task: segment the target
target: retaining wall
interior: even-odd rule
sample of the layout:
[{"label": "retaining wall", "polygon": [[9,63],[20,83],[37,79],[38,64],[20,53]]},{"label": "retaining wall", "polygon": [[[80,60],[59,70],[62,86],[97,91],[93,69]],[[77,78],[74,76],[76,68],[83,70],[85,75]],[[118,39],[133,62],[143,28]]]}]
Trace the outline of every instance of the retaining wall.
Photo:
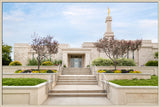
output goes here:
[{"label": "retaining wall", "polygon": [[[3,73],[14,73],[16,70],[20,69],[24,70],[25,69],[36,69],[39,67],[35,66],[2,66],[2,69]],[[60,67],[58,66],[40,66],[40,69],[54,69],[58,71]]]},{"label": "retaining wall", "polygon": [[3,86],[3,104],[14,104],[18,105],[16,104],[20,105],[18,104],[23,105],[21,104],[26,105],[37,105],[37,104],[39,105],[43,103],[48,97],[48,84],[47,82],[34,86]]},{"label": "retaining wall", "polygon": [[109,89],[108,98],[113,104],[120,105],[158,105],[158,86],[122,86],[109,82]]},{"label": "retaining wall", "polygon": [[[150,73],[152,75],[158,75],[158,67],[150,66],[141,66],[143,67],[135,66],[117,66],[117,69],[132,69],[140,71],[143,73]],[[92,68],[92,72],[96,72],[101,69],[114,69],[114,67],[112,66],[93,66]]]}]

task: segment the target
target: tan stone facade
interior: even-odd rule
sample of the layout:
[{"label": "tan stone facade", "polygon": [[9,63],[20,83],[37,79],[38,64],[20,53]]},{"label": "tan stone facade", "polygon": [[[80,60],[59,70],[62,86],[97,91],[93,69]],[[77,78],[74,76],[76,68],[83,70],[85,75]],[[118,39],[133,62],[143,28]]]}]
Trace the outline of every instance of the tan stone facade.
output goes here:
[{"label": "tan stone facade", "polygon": [[[107,57],[104,52],[98,52],[96,48],[94,46],[93,42],[84,42],[81,47],[82,48],[72,48],[68,45],[70,44],[60,44],[59,46],[58,53],[52,56],[52,59],[62,60],[64,66],[65,65],[68,67],[87,67],[87,65],[90,65],[92,61],[98,57],[108,58]],[[134,59],[138,67],[139,66],[144,65],[147,61],[152,60],[154,60],[154,53],[158,51],[158,43],[152,43],[152,41],[150,40],[143,40],[141,49],[139,51],[135,51],[135,55]],[[14,46],[14,60],[18,60],[19,61],[24,65],[25,65],[28,63],[28,59],[30,59],[37,56],[36,55],[35,52],[32,50],[30,45],[29,44],[19,43],[15,43]],[[112,23],[112,18],[111,16],[107,16],[106,21],[107,28],[105,34],[104,32],[104,37],[109,37],[107,38],[114,37],[114,33],[112,32],[111,21]],[[132,58],[132,54],[133,53],[129,52],[129,58]]]}]

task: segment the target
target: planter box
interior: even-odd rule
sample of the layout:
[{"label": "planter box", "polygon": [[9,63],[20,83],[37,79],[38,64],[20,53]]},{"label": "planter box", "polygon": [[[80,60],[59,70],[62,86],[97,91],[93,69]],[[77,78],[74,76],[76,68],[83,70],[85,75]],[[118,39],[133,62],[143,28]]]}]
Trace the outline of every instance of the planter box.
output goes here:
[{"label": "planter box", "polygon": [[129,79],[130,80],[135,78],[140,79],[151,79],[151,74],[147,73],[105,73],[106,79],[109,80],[122,79]]},{"label": "planter box", "polygon": [[7,73],[9,74],[4,74],[2,75],[4,79],[5,78],[38,78],[47,80],[50,82],[49,85],[50,83],[49,87],[50,85],[49,89],[51,89],[56,85],[56,81],[57,77],[55,76],[58,74],[54,73]]},{"label": "planter box", "polygon": [[[137,66],[117,66],[117,69],[132,69],[140,71],[143,73],[150,73],[152,75],[158,75],[158,67],[153,67],[155,66],[151,67],[153,66],[145,66],[141,67]],[[97,71],[101,69],[114,69],[114,67],[112,66],[95,66],[94,70]],[[93,70],[92,69],[92,71],[93,71]]]},{"label": "planter box", "polygon": [[[131,80],[135,78],[140,79],[151,79],[151,74],[147,73],[149,74],[145,73],[98,73],[97,80],[98,78],[98,85],[101,86],[102,86],[102,84],[101,80],[105,80],[103,79],[108,80],[115,80],[118,79],[116,80],[123,79],[127,79]],[[103,78],[103,76],[104,74],[106,78]]]},{"label": "planter box", "polygon": [[48,97],[48,84],[47,82],[34,86],[3,86],[3,104],[24,104],[29,105],[27,104],[33,105],[42,104]]},{"label": "planter box", "polygon": [[[37,69],[37,66],[2,66],[3,73],[13,73],[17,70],[20,69],[24,70],[25,69]],[[54,69],[58,71],[58,66],[40,66],[40,69]]]},{"label": "planter box", "polygon": [[114,104],[119,105],[158,105],[158,86],[122,86],[109,82],[109,89],[108,96],[107,96],[110,101]]}]

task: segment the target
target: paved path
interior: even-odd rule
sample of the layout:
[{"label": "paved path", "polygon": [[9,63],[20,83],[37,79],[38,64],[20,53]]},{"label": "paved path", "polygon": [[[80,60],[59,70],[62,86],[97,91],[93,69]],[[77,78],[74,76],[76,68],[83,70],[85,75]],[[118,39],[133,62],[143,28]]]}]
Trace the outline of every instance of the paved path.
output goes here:
[{"label": "paved path", "polygon": [[43,105],[67,105],[65,106],[74,105],[82,105],[86,106],[84,105],[88,106],[88,105],[92,106],[105,105],[105,106],[108,105],[113,105],[104,97],[49,97],[44,103]]},{"label": "paved path", "polygon": [[[97,105],[112,105],[109,100],[105,97],[101,96],[103,97],[99,96],[101,97],[77,97],[71,96],[67,97],[63,97],[49,96],[47,100],[42,104],[45,105],[67,105],[65,106],[69,105],[67,106],[72,105],[87,105],[85,106],[90,105],[92,106]],[[54,89],[52,90],[98,90],[103,89],[97,85],[56,85]]]},{"label": "paved path", "polygon": [[103,89],[97,85],[56,85],[53,90],[83,90],[81,89],[86,90],[92,90],[92,89],[96,90]]}]

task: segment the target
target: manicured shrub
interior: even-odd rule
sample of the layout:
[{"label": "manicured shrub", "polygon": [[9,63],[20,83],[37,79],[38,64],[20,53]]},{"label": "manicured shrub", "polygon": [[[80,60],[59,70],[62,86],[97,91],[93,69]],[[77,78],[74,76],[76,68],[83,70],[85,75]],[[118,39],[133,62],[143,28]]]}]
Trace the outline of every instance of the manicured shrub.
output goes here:
[{"label": "manicured shrub", "polygon": [[121,66],[136,66],[136,64],[133,59],[130,59],[122,58],[117,60],[118,62],[118,64],[116,65]]},{"label": "manicured shrub", "polygon": [[32,70],[25,70],[21,73],[32,73]]},{"label": "manicured shrub", "polygon": [[66,65],[63,65],[64,68],[66,68]]},{"label": "manicured shrub", "polygon": [[90,67],[90,65],[87,65],[87,67]]},{"label": "manicured shrub", "polygon": [[10,63],[9,66],[22,66],[21,62],[17,61],[14,61]]},{"label": "manicured shrub", "polygon": [[47,70],[47,73],[55,73],[51,70]]},{"label": "manicured shrub", "polygon": [[148,61],[145,65],[146,66],[158,66],[158,61],[154,60],[152,60]]},{"label": "manicured shrub", "polygon": [[[101,57],[97,58],[96,59],[92,61],[92,65],[99,66],[113,66],[113,61],[109,59],[99,58]],[[130,59],[122,58],[117,60],[118,64],[116,65],[121,66],[136,66],[136,64],[133,59]]]},{"label": "manicured shrub", "polygon": [[114,71],[112,70],[103,70],[107,72],[104,73],[114,73]]},{"label": "manicured shrub", "polygon": [[121,72],[124,73],[128,73],[130,72],[125,69],[121,69]]},{"label": "manicured shrub", "polygon": [[38,69],[31,69],[31,71],[38,71]]},{"label": "manicured shrub", "polygon": [[41,64],[43,66],[50,66],[54,64],[50,61],[46,61]]},{"label": "manicured shrub", "polygon": [[34,59],[30,59],[28,60],[28,64],[27,65],[29,66],[38,65],[38,63],[37,59],[33,58]]},{"label": "manicured shrub", "polygon": [[133,69],[129,69],[128,72],[133,71],[135,71]]},{"label": "manicured shrub", "polygon": [[62,60],[58,60],[58,64],[61,65],[62,65]]},{"label": "manicured shrub", "polygon": [[99,66],[109,66],[113,65],[113,63],[110,59],[106,59],[99,57],[100,58],[96,58],[96,59],[92,61],[92,65]]},{"label": "manicured shrub", "polygon": [[24,72],[20,69],[18,70],[16,70],[15,73],[20,73]]}]

